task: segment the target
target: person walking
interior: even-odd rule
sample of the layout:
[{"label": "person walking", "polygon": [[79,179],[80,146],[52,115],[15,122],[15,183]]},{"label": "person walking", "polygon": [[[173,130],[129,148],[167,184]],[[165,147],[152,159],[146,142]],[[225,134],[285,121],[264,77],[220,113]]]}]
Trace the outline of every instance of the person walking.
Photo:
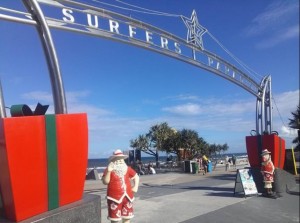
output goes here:
[{"label": "person walking", "polygon": [[235,155],[233,153],[231,160],[232,158],[232,163],[234,168],[236,169],[236,161],[237,159]]},{"label": "person walking", "polygon": [[225,171],[231,170],[230,169],[230,164],[231,160],[227,155],[225,158]]}]

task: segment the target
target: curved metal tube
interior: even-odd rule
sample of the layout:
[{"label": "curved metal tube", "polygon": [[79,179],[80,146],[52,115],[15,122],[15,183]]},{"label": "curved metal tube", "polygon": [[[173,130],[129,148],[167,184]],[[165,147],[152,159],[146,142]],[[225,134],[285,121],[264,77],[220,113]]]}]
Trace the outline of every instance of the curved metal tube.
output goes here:
[{"label": "curved metal tube", "polygon": [[272,131],[272,111],[271,92],[271,75],[264,77],[262,81],[261,82],[261,86],[262,92],[259,93],[261,93],[261,97],[257,97],[256,110],[256,130],[258,134],[262,134],[265,132],[271,133]]},{"label": "curved metal tube", "polygon": [[67,112],[66,100],[65,95],[62,78],[60,71],[57,55],[55,49],[49,28],[46,21],[43,13],[37,1],[35,0],[23,0],[24,4],[30,13],[35,17],[34,19],[37,23],[37,28],[40,38],[42,42],[44,51],[45,53],[49,71],[53,97],[55,113],[58,114],[66,114]]},{"label": "curved metal tube", "polygon": [[256,105],[256,134],[259,135],[261,133],[260,128],[261,124],[260,126],[261,115],[260,110],[261,102],[259,98],[257,98]]},{"label": "curved metal tube", "polygon": [[269,119],[270,124],[269,122],[270,134],[273,130],[272,129],[273,123],[272,104],[272,93],[271,88],[272,90],[271,86],[272,88],[271,83],[271,76],[269,76],[269,83],[268,81],[269,85],[269,99],[270,97],[269,106],[269,113],[270,121]]},{"label": "curved metal tube", "polygon": [[272,131],[272,100],[271,89],[271,76],[267,76],[266,79],[266,83],[264,87],[266,90],[265,103],[264,108],[265,106],[265,120],[264,118],[265,124],[265,131],[269,132],[270,134]]},{"label": "curved metal tube", "polygon": [[0,118],[5,118],[6,116],[5,106],[3,94],[1,80],[0,81]]}]

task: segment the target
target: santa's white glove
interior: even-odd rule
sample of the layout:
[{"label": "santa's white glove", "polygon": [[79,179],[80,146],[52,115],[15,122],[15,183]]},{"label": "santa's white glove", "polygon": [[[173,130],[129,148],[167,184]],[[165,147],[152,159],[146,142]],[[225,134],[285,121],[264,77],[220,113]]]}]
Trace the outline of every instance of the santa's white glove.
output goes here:
[{"label": "santa's white glove", "polygon": [[110,162],[107,168],[108,171],[111,172],[115,169],[115,166],[114,162]]}]

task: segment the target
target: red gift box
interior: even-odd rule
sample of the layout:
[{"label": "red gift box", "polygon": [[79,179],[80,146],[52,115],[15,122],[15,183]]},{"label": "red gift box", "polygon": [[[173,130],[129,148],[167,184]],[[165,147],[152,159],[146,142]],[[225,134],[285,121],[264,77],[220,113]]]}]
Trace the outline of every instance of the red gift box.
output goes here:
[{"label": "red gift box", "polygon": [[254,168],[260,168],[261,166],[261,154],[262,150],[267,149],[271,152],[271,158],[276,169],[277,168],[283,169],[285,160],[285,140],[277,135],[276,134],[272,134],[270,135],[269,135],[246,136],[246,145],[249,162],[251,167]]},{"label": "red gift box", "polygon": [[1,194],[4,216],[8,219],[14,221],[20,221],[45,212],[63,205],[77,201],[82,198],[87,165],[88,145],[88,137],[87,118],[86,114],[60,114],[56,115],[36,116],[5,118],[0,119],[0,182]]}]

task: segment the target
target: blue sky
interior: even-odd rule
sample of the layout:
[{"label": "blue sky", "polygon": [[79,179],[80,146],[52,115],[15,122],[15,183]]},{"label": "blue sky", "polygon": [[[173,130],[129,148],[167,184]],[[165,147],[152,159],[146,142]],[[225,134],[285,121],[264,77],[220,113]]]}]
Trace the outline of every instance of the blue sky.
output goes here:
[{"label": "blue sky", "polygon": [[[230,153],[237,152],[246,152],[245,138],[255,126],[256,98],[238,86],[209,72],[171,58],[143,49],[105,39],[58,30],[51,30],[58,55],[66,93],[68,113],[87,112],[89,124],[89,158],[106,158],[116,149],[126,150],[130,148],[129,141],[141,134],[147,133],[150,127],[161,122],[166,122],[172,127],[179,130],[185,128],[194,130],[209,143],[228,144]],[[299,1],[295,0],[284,1],[280,0],[267,1],[255,0],[249,1],[231,0],[227,1],[215,0],[204,0],[200,2],[195,0],[180,1],[162,0],[157,1],[126,0],[127,3],[144,8],[176,15],[183,15],[189,18],[195,8],[200,23],[233,54],[261,77],[270,74],[272,78],[272,91],[275,102],[273,106],[273,127],[286,141],[287,148],[291,147],[291,142],[297,132],[288,128],[288,119],[299,103]],[[38,36],[34,27],[0,20],[0,74],[6,107],[16,104],[28,104],[33,110],[37,102],[50,105],[48,113],[53,113],[53,102],[48,71]],[[82,1],[83,2],[110,9],[143,21],[165,30],[185,39],[188,31],[179,16],[159,16],[125,10],[102,4],[96,1]],[[205,34],[203,40],[206,49],[223,57],[229,57],[209,36]],[[1,0],[0,6],[24,10],[21,1]],[[104,0],[102,2],[129,8],[120,1]]]}]

